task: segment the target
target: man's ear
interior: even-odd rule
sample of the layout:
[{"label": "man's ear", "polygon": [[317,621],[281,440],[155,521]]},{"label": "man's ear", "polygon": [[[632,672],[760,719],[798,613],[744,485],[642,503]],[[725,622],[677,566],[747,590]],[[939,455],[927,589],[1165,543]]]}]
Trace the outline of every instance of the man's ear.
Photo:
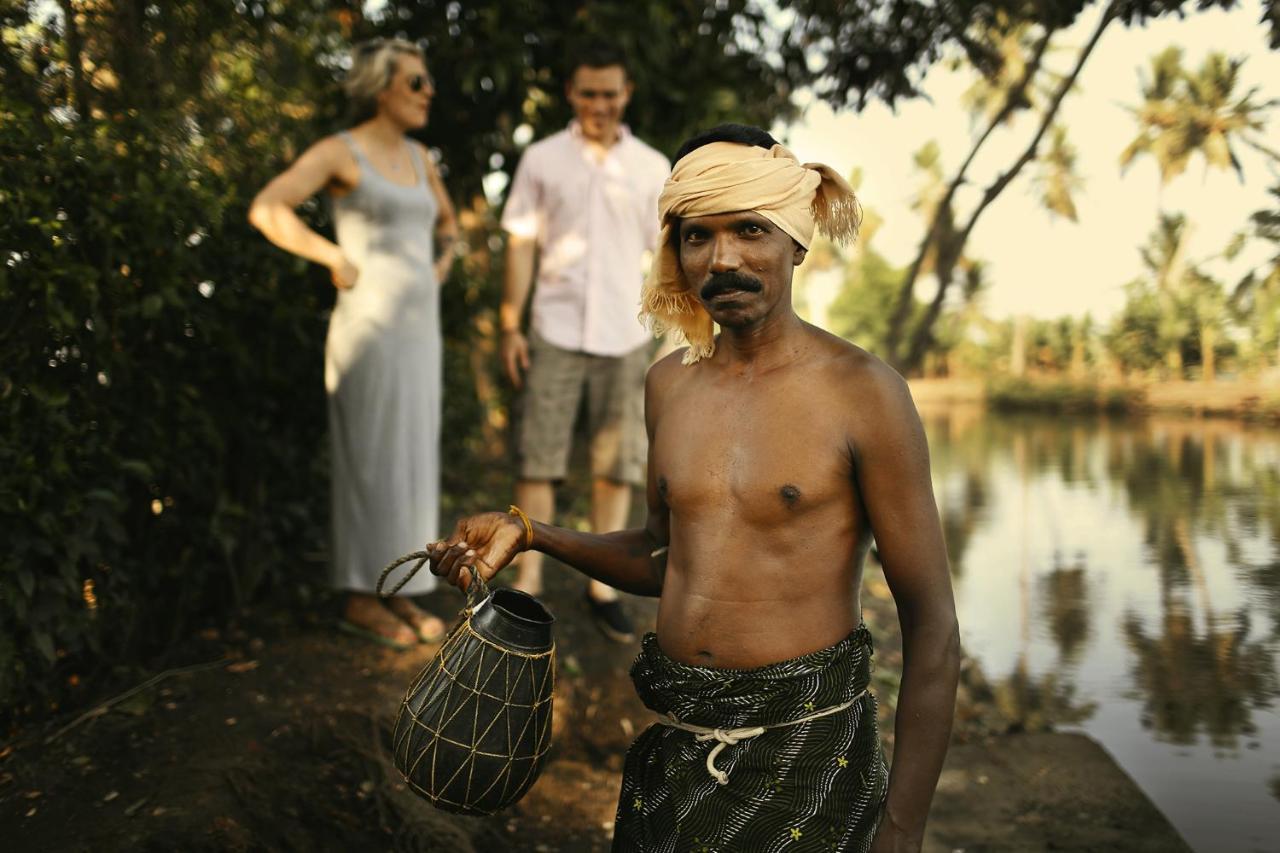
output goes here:
[{"label": "man's ear", "polygon": [[793,254],[793,266],[798,266],[805,260],[808,250],[793,240],[794,249]]}]

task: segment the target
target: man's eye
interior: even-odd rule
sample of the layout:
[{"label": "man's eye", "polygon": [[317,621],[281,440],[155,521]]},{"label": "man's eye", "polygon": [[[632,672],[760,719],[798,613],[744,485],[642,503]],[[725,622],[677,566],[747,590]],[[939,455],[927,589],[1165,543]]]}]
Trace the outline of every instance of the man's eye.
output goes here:
[{"label": "man's eye", "polygon": [[743,233],[754,236],[764,233],[764,229],[759,225],[755,223],[746,223],[742,229]]},{"label": "man's eye", "polygon": [[685,242],[696,242],[702,239],[705,235],[700,232],[692,231],[685,234]]}]

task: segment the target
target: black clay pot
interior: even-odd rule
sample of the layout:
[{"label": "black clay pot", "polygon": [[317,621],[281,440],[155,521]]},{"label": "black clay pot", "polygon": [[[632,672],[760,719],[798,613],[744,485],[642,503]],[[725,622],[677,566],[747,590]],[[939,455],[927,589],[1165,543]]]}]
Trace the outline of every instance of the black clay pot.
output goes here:
[{"label": "black clay pot", "polygon": [[517,590],[499,589],[483,598],[450,633],[436,657],[418,674],[403,700],[393,734],[394,762],[412,788],[439,808],[458,814],[490,815],[518,801],[536,780],[551,740],[552,705],[555,670],[552,624],[555,620],[538,600]]}]

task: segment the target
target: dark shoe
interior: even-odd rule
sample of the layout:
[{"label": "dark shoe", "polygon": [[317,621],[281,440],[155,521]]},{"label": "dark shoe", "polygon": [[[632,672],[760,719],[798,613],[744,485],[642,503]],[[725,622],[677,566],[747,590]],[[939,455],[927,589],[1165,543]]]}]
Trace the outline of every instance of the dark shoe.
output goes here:
[{"label": "dark shoe", "polygon": [[604,602],[596,601],[587,593],[586,600],[594,621],[603,634],[611,640],[620,643],[630,643],[635,641],[634,627],[626,615],[620,601],[616,599],[611,601]]}]

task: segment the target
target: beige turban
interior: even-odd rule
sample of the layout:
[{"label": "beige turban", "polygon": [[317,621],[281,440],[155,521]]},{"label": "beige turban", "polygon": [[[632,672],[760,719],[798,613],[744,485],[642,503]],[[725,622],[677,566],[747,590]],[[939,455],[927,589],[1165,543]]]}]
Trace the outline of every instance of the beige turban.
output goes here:
[{"label": "beige turban", "polygon": [[689,365],[714,352],[714,328],[712,320],[683,275],[671,235],[672,219],[750,210],[766,218],[807,249],[818,227],[832,240],[841,243],[856,237],[861,217],[860,206],[849,184],[827,165],[801,164],[787,148],[777,144],[767,150],[758,146],[727,142],[713,142],[693,150],[677,162],[658,200],[661,235],[651,271],[642,292],[641,317],[657,335],[669,329],[678,329],[690,346],[683,361]]}]

